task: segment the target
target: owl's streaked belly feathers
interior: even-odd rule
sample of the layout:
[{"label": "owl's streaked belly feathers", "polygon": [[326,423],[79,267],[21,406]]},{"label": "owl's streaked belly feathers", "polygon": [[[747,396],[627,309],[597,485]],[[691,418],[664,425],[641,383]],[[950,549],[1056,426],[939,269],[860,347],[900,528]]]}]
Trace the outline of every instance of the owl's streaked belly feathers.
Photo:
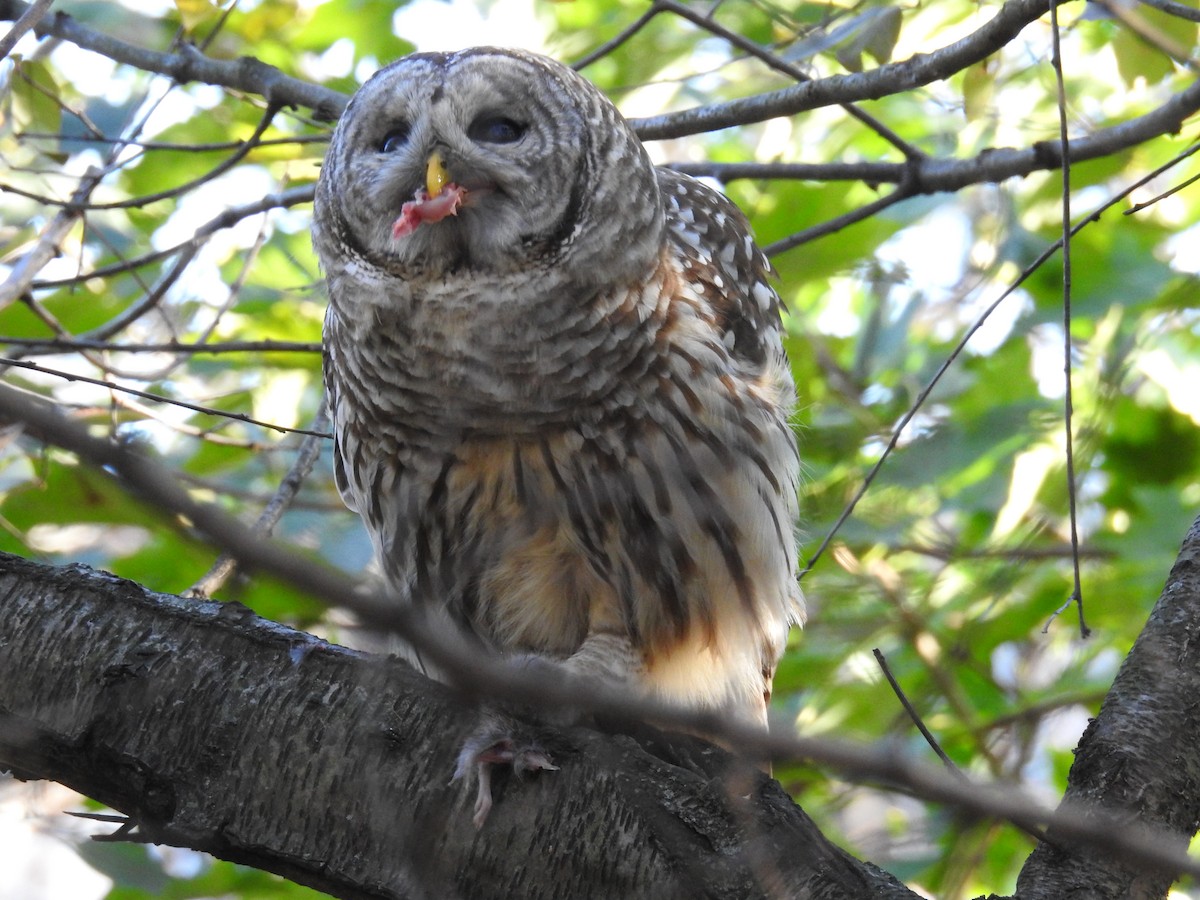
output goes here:
[{"label": "owl's streaked belly feathers", "polygon": [[[791,380],[782,352],[749,369],[718,339],[713,312],[666,253],[638,298],[657,297],[647,312],[633,309],[631,296],[613,305],[611,320],[585,323],[608,340],[573,342],[568,360],[548,352],[519,362],[535,371],[515,372],[465,353],[459,365],[445,369],[444,330],[398,348],[387,321],[344,341],[339,304],[333,304],[328,329],[337,372],[364,373],[371,386],[335,381],[340,483],[347,500],[367,520],[388,580],[411,602],[444,605],[459,624],[499,650],[569,657],[593,634],[624,635],[641,652],[643,669],[634,679],[666,700],[764,715],[764,694],[790,624],[803,616],[794,579],[797,456],[788,421]],[[405,356],[370,355],[386,345]],[[613,338],[625,330],[625,346]]]}]

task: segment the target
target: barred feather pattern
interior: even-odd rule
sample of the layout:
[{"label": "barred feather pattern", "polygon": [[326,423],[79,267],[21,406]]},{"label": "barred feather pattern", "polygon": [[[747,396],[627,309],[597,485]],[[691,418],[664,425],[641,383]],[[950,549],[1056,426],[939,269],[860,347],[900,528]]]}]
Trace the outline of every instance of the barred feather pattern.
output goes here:
[{"label": "barred feather pattern", "polygon": [[[357,94],[338,127],[318,186],[314,239],[330,288],[324,372],[335,425],[335,472],[344,498],[365,520],[386,578],[402,602],[427,606],[496,651],[549,657],[582,674],[622,681],[659,698],[763,722],[773,674],[791,625],[803,622],[804,606],[795,580],[798,458],[789,421],[795,394],[780,335],[780,302],[770,283],[770,268],[741,212],[725,196],[686,176],[655,167],[616,109],[587,81],[548,59],[515,51],[480,48],[456,54],[415,54],[382,71]],[[460,184],[487,184],[482,201],[397,243],[389,228],[435,146]],[[471,140],[475,122],[497,108],[525,129],[515,147]],[[395,134],[398,120],[408,137],[403,151],[382,153],[380,134]]]}]

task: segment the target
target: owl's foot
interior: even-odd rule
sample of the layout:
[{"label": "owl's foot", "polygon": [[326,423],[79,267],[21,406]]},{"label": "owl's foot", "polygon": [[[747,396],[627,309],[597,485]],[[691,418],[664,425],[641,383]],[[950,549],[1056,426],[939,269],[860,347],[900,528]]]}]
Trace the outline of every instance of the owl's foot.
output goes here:
[{"label": "owl's foot", "polygon": [[506,717],[486,715],[484,721],[468,737],[459,753],[455,772],[452,781],[464,780],[468,789],[473,780],[477,782],[473,821],[476,828],[483,827],[492,806],[491,780],[494,766],[509,766],[517,777],[542,770],[557,771],[550,753],[528,734],[521,734],[529,727]]}]

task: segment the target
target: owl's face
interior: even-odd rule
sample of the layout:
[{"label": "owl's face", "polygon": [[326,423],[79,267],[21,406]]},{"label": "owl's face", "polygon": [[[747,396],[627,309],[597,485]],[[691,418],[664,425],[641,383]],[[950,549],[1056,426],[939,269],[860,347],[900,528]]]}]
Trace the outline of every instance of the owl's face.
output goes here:
[{"label": "owl's face", "polygon": [[[353,98],[337,127],[317,191],[317,228],[372,265],[402,276],[500,273],[555,268],[579,283],[636,274],[619,267],[645,268],[657,252],[662,216],[656,177],[643,147],[611,104],[596,88],[566,67],[542,57],[517,51],[477,48],[452,54],[415,54],[395,62],[372,77]],[[430,160],[437,153],[450,181],[466,190],[457,214],[422,224],[411,233],[397,238],[392,229],[403,207],[426,183]]]}]

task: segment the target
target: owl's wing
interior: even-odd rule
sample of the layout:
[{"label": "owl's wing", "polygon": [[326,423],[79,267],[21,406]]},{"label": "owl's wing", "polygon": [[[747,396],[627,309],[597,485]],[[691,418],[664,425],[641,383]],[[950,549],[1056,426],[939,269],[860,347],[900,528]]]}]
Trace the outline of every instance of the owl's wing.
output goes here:
[{"label": "owl's wing", "polygon": [[339,389],[337,374],[338,370],[338,363],[335,357],[336,340],[334,332],[338,326],[336,315],[331,307],[326,314],[322,356],[327,407],[333,427],[333,451],[332,456],[336,486],[346,506],[356,512],[360,512],[346,469],[346,451],[344,430],[338,426],[337,418],[339,409],[338,397]]},{"label": "owl's wing", "polygon": [[722,341],[735,358],[756,368],[767,364],[768,358],[780,352],[780,315],[782,303],[771,283],[773,271],[767,258],[754,242],[748,220],[739,208],[724,195],[692,177],[660,167],[657,176],[664,201],[669,238],[679,247],[693,285],[708,303],[716,318]]}]

